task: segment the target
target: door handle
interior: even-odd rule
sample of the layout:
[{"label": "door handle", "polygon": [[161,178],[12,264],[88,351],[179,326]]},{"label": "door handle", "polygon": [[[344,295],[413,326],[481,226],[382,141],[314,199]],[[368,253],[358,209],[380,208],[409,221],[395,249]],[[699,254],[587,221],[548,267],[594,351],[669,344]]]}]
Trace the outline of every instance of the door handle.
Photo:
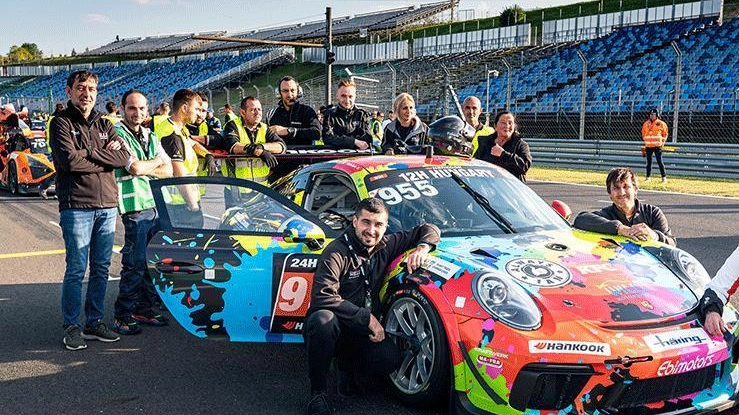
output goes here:
[{"label": "door handle", "polygon": [[155,263],[155,268],[159,271],[165,274],[178,275],[190,275],[204,272],[204,267],[200,266],[201,265],[185,262],[181,262],[169,260],[163,260]]}]

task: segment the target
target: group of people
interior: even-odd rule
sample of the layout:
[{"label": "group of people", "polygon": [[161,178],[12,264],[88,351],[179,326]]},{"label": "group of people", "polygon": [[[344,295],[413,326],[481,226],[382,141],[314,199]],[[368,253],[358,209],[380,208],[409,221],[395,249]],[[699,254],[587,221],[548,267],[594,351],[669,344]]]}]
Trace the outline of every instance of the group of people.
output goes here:
[{"label": "group of people", "polygon": [[[348,79],[338,84],[336,106],[326,111],[321,124],[315,111],[299,102],[300,86],[291,76],[281,79],[276,88],[281,100],[267,122],[262,122],[262,105],[256,97],[245,97],[240,103],[237,114],[228,112],[225,124],[216,123],[205,96],[189,89],[177,90],[170,105],[160,105],[155,116],[150,118],[146,94],[132,88],[121,97],[122,118],[113,118],[116,108],[111,107],[106,115],[95,110],[98,76],[83,69],[70,74],[65,88],[70,101],[50,120],[49,139],[56,170],[61,227],[66,251],[66,267],[62,289],[63,345],[71,351],[87,348],[86,340],[116,342],[122,336],[140,333],[142,324],[160,326],[168,324],[158,306],[151,279],[147,277],[145,253],[147,241],[157,231],[157,216],[150,185],[150,179],[217,172],[209,148],[222,148],[230,153],[254,156],[246,161],[221,164],[222,174],[262,181],[277,162],[274,155],[285,152],[288,146],[312,144],[321,139],[327,145],[339,148],[368,149],[379,141],[382,154],[396,154],[427,142],[429,127],[417,117],[412,95],[400,93],[393,103],[394,120],[386,123],[378,112],[370,124],[370,114],[355,106],[356,86]],[[312,396],[306,409],[311,415],[332,413],[327,396],[327,379],[332,359],[337,356],[340,392],[349,394],[357,387],[351,373],[358,361],[368,370],[390,373],[400,364],[400,352],[386,336],[379,318],[378,292],[384,268],[401,253],[413,249],[406,261],[409,272],[419,267],[440,241],[440,229],[431,223],[387,236],[388,209],[380,198],[369,198],[358,203],[351,225],[323,251],[315,274],[311,302],[304,331]],[[605,184],[613,204],[599,211],[581,213],[574,221],[575,227],[645,241],[656,240],[673,246],[677,244],[661,209],[637,200],[638,180],[628,167],[611,170]],[[501,166],[524,182],[532,160],[529,148],[518,132],[514,115],[508,111],[497,115],[492,128],[480,122],[481,107],[479,99],[469,96],[463,103],[464,119],[474,131],[468,134],[473,156]],[[121,215],[125,231],[120,282],[112,328],[103,323],[105,298],[117,213]],[[721,307],[736,286],[737,266],[735,258],[716,285],[708,289],[702,304],[709,333],[720,333],[723,328],[720,315]],[[197,218],[199,196],[182,191],[179,216]],[[82,282],[89,262],[90,273],[84,305],[84,324],[80,321]]]}]

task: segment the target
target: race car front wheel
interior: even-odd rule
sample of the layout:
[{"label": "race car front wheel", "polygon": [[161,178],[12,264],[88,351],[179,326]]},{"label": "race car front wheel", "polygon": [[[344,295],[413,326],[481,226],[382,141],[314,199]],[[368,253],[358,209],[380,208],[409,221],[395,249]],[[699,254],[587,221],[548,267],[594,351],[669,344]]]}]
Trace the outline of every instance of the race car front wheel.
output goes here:
[{"label": "race car front wheel", "polygon": [[416,406],[433,406],[449,396],[450,374],[450,360],[447,340],[440,318],[428,299],[417,290],[413,289],[406,293],[393,299],[386,314],[385,321],[386,334],[394,341],[401,351],[402,362],[399,368],[390,375],[396,393],[401,400]]},{"label": "race car front wheel", "polygon": [[10,161],[8,167],[8,185],[10,193],[16,194],[19,192],[18,187],[17,171],[15,161]]}]

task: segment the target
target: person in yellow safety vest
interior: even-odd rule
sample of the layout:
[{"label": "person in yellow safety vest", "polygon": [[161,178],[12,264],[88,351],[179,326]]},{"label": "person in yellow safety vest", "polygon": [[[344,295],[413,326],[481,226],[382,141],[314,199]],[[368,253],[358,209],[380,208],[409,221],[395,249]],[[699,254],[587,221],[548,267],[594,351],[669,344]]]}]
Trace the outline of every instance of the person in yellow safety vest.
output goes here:
[{"label": "person in yellow safety vest", "polygon": [[209,149],[215,149],[223,147],[222,140],[222,136],[217,132],[211,129],[209,125],[205,122],[207,111],[209,104],[209,100],[206,94],[199,92],[198,93],[202,101],[201,110],[198,112],[196,120],[192,123],[188,123],[186,126],[190,134],[190,138]]},{"label": "person in yellow safety vest", "polygon": [[[213,175],[218,172],[212,155],[200,144],[190,139],[185,125],[194,121],[202,104],[201,99],[197,93],[189,89],[180,89],[174,94],[171,117],[155,126],[155,134],[161,138],[162,146],[167,154],[172,159],[173,177],[196,176],[198,168],[198,155],[204,156],[209,173]],[[199,203],[201,195],[197,186],[184,185],[178,187],[176,194],[172,194],[172,200],[168,214],[173,224],[194,228],[201,228],[203,224],[203,218]]]},{"label": "person in yellow safety vest", "polygon": [[[278,164],[273,154],[280,154],[285,152],[286,146],[282,138],[270,130],[266,124],[261,122],[262,116],[262,107],[260,102],[257,98],[250,96],[242,99],[240,106],[240,116],[227,123],[224,128],[224,145],[230,154],[241,154],[254,157],[228,160],[222,164],[222,174],[225,176],[251,180],[261,183],[266,183],[271,168]],[[230,195],[230,191],[226,188],[226,205],[232,206],[236,195]]]},{"label": "person in yellow safety vest", "polygon": [[381,151],[381,148],[383,140],[383,129],[382,124],[384,119],[384,115],[381,111],[377,111],[373,113],[373,117],[370,121],[370,133],[372,137],[373,141],[373,146],[376,151]]},{"label": "person in yellow safety vest", "polygon": [[110,101],[105,104],[107,114],[102,116],[103,118],[107,118],[114,126],[120,122],[122,118],[118,114],[118,108],[116,104]]},{"label": "person in yellow safety vest", "polygon": [[666,183],[667,180],[664,165],[662,159],[662,148],[668,136],[668,128],[666,123],[660,119],[657,108],[653,108],[649,115],[649,119],[645,121],[642,127],[642,136],[644,143],[644,154],[647,158],[646,171],[646,177],[645,182],[650,180],[652,161],[652,154],[654,154],[661,173],[662,183]]},{"label": "person in yellow safety vest", "polygon": [[150,184],[150,179],[172,177],[171,160],[162,147],[158,138],[152,131],[142,125],[148,117],[148,100],[141,91],[130,89],[123,94],[121,101],[124,119],[115,126],[116,131],[131,155],[126,167],[115,170],[118,192],[118,210],[124,226],[124,245],[121,251],[121,266],[119,292],[115,305],[115,317],[113,330],[122,335],[132,335],[140,332],[139,323],[160,326],[167,325],[167,320],[155,306],[156,297],[151,278],[147,278],[146,255],[146,248],[149,238],[156,232],[158,216]]},{"label": "person in yellow safety vest", "polygon": [[466,122],[475,129],[475,133],[472,139],[472,148],[473,146],[472,154],[474,158],[476,151],[482,145],[479,141],[479,137],[486,136],[490,136],[496,131],[491,127],[480,122],[479,118],[481,114],[481,102],[477,97],[469,96],[463,102],[462,108],[464,117]]},{"label": "person in yellow safety vest", "polygon": [[233,111],[231,105],[227,103],[227,104],[224,105],[224,125],[229,122],[238,117]]},{"label": "person in yellow safety vest", "polygon": [[170,114],[170,106],[168,102],[161,102],[157,109],[157,114],[153,115],[150,127],[151,130],[155,130],[156,125],[160,123],[168,118]]}]

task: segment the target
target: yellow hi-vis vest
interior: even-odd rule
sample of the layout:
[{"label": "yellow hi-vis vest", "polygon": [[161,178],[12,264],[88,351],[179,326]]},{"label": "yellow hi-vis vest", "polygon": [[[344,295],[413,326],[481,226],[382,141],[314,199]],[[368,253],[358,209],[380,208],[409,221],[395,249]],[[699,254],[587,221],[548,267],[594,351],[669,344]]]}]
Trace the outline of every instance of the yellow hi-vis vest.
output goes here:
[{"label": "yellow hi-vis vest", "polygon": [[481,136],[486,136],[491,135],[495,132],[493,128],[489,126],[483,124],[482,128],[476,131],[473,137],[472,142],[473,149],[472,151],[472,155],[475,155],[479,146],[479,142],[478,137]]},{"label": "yellow hi-vis vest", "polygon": [[[256,157],[249,157],[230,160],[226,163],[222,163],[222,174],[226,177],[233,177],[250,180],[260,183],[266,182],[270,169],[262,160]],[[236,125],[239,135],[239,141],[241,145],[262,144],[266,143],[266,133],[268,126],[264,123],[259,123],[254,144],[252,143],[245,129],[241,118],[237,117],[231,121]]]},{"label": "yellow hi-vis vest", "polygon": [[[190,139],[186,127],[179,131],[175,131],[174,125],[169,118],[155,126],[155,134],[159,137],[166,137],[175,134],[182,142],[184,153],[183,163],[186,171],[186,177],[197,176],[198,164],[198,158],[193,148],[194,142]],[[178,205],[185,204],[184,200],[174,186],[170,191],[171,197],[171,204]],[[197,194],[202,195],[203,192],[201,188]]]}]

